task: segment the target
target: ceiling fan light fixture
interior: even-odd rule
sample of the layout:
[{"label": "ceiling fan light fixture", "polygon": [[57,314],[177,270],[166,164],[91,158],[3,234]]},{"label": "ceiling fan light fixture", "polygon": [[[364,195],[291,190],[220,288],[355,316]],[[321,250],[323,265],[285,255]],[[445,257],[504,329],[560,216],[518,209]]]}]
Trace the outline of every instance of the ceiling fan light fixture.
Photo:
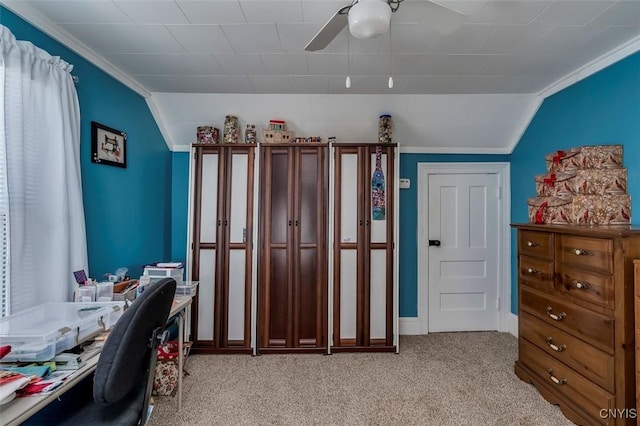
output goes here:
[{"label": "ceiling fan light fixture", "polygon": [[389,28],[391,16],[391,8],[385,0],[361,0],[351,7],[348,13],[349,30],[353,36],[359,39],[371,39],[385,34]]}]

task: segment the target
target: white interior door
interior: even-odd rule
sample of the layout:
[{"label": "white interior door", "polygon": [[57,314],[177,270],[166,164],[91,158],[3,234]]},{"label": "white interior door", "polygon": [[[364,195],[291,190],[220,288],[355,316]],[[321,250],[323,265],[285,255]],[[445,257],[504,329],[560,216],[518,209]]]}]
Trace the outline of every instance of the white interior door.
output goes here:
[{"label": "white interior door", "polygon": [[429,242],[428,253],[428,332],[497,330],[498,326],[499,244],[499,187],[497,174],[489,173],[465,174],[428,174],[428,238],[435,242]]}]

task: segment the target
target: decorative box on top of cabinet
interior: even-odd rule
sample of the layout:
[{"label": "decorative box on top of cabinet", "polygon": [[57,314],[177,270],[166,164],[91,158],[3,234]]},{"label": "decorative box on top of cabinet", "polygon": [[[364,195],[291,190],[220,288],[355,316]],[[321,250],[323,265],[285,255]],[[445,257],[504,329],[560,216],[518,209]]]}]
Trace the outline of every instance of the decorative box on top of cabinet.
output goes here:
[{"label": "decorative box on top of cabinet", "polygon": [[514,225],[518,232],[519,350],[519,357],[515,364],[515,372],[522,380],[532,383],[549,402],[559,405],[564,414],[575,423],[583,425],[636,425],[635,410],[634,314],[633,279],[633,258],[640,257],[640,230],[627,226],[605,226],[597,227],[523,224]]}]

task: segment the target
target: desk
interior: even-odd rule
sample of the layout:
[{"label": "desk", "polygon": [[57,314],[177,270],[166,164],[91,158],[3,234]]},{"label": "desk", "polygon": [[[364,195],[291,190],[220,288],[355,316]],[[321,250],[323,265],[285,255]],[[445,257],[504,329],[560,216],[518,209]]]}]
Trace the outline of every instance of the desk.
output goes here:
[{"label": "desk", "polygon": [[[95,371],[99,357],[98,353],[85,360],[86,364],[66,379],[65,383],[54,392],[48,395],[23,397],[17,398],[11,402],[0,407],[0,423],[7,426],[18,425],[23,422],[76,385],[83,379]],[[171,318],[178,314],[178,344],[179,348],[178,369],[178,383],[177,388],[178,410],[182,409],[182,386],[184,355],[183,347],[185,318],[188,314],[188,309],[192,302],[192,296],[180,296],[175,298],[169,316]]]}]

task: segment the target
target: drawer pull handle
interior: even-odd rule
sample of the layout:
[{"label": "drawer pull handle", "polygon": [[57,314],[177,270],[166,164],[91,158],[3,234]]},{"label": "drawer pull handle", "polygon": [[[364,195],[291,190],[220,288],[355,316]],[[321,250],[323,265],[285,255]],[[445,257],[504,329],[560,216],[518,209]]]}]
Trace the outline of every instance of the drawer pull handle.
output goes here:
[{"label": "drawer pull handle", "polygon": [[581,282],[577,280],[573,280],[572,283],[576,286],[574,287],[580,290],[588,290],[592,289],[592,288],[591,284],[585,282]]},{"label": "drawer pull handle", "polygon": [[585,249],[574,248],[576,249],[571,249],[571,252],[578,256],[593,256],[593,252]]},{"label": "drawer pull handle", "polygon": [[528,268],[527,271],[530,274],[536,274],[540,273],[540,271],[532,268]]},{"label": "drawer pull handle", "polygon": [[557,352],[562,352],[567,349],[565,344],[557,345],[553,343],[553,341],[552,337],[548,336],[545,338],[546,342],[550,348]]},{"label": "drawer pull handle", "polygon": [[532,241],[527,241],[526,245],[529,247],[539,247],[540,245],[539,243]]},{"label": "drawer pull handle", "polygon": [[547,371],[551,380],[552,381],[556,384],[559,385],[563,385],[567,383],[567,379],[565,378],[559,379],[553,375],[553,370],[550,368],[548,368]]},{"label": "drawer pull handle", "polygon": [[546,309],[547,313],[549,317],[556,321],[560,321],[564,319],[566,317],[566,313],[564,312],[562,312],[558,314],[557,315],[552,313],[552,309],[553,310],[551,306],[548,306]]}]

